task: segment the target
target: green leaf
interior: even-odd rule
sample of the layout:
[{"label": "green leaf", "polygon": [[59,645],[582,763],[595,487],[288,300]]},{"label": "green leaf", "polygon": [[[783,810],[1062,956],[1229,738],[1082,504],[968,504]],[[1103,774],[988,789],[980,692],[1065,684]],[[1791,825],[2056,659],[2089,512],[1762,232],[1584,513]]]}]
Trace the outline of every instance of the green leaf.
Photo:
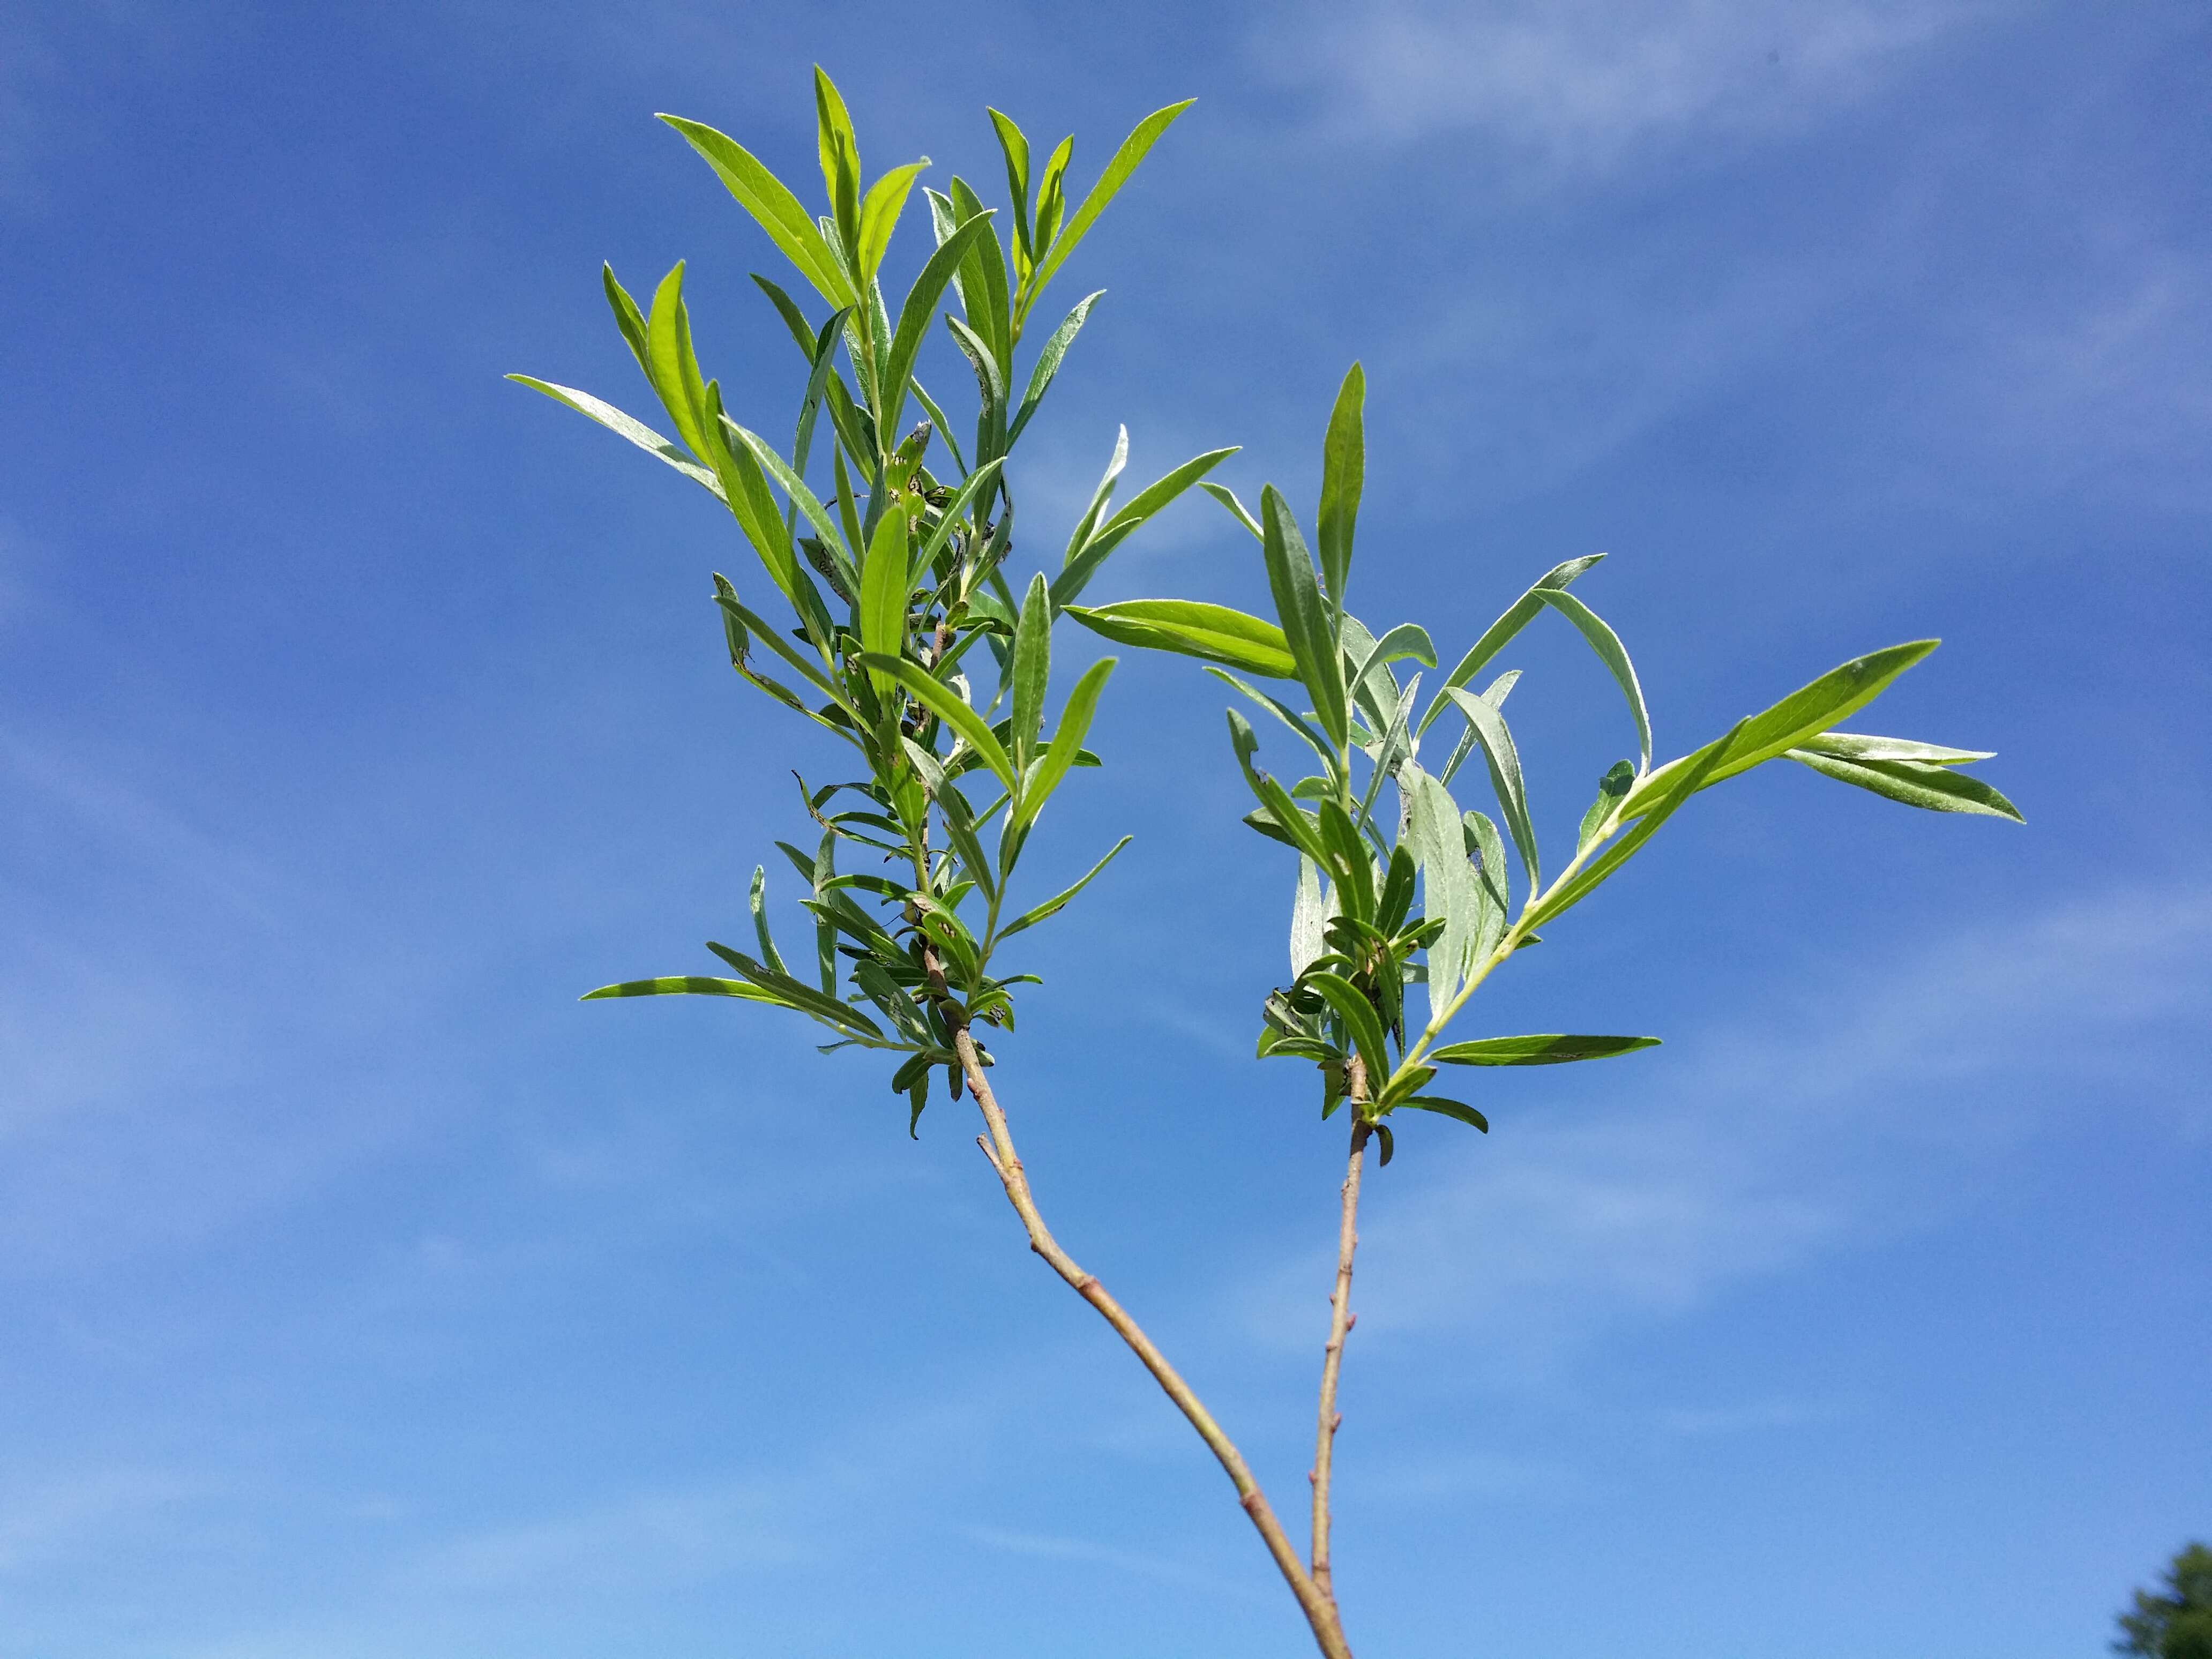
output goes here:
[{"label": "green leaf", "polygon": [[1331,798],[1319,801],[1316,817],[1324,849],[1328,856],[1322,860],[1347,914],[1362,922],[1371,921],[1376,911],[1373,875],[1365,845],[1344,808]]},{"label": "green leaf", "polygon": [[896,334],[882,365],[876,412],[879,433],[896,432],[901,419],[914,362],[942,292],[969,249],[989,224],[989,210],[959,227],[933,252],[902,304]]},{"label": "green leaf", "polygon": [[1629,704],[1639,742],[1638,773],[1650,770],[1652,752],[1651,728],[1645,700],[1632,662],[1615,631],[1578,599],[1562,590],[1538,587],[1536,597],[1567,618],[1582,633],[1595,653],[1613,675]]},{"label": "green leaf", "polygon": [[857,593],[858,571],[854,567],[853,551],[822,502],[773,447],[757,434],[732,422],[728,426],[763,470],[773,477],[807,520],[838,565],[849,590]]},{"label": "green leaf", "polygon": [[826,993],[819,991],[711,939],[707,947],[784,1005],[881,1043],[885,1033],[859,1010]]},{"label": "green leaf", "polygon": [[1494,823],[1479,811],[1462,813],[1463,844],[1468,846],[1480,902],[1472,954],[1474,961],[1485,960],[1497,949],[1506,932],[1510,911],[1510,890],[1504,839]]},{"label": "green leaf", "polygon": [[616,277],[610,264],[602,262],[603,288],[621,331],[641,368],[650,375],[644,318],[633,299]]},{"label": "green leaf", "polygon": [[1106,468],[1090,502],[1071,538],[1063,557],[1063,573],[1073,565],[1090,538],[1114,492],[1119,477],[1127,465],[1128,441],[1127,428],[1125,425],[1117,428],[1117,438]]},{"label": "green leaf", "polygon": [[1041,253],[1050,246],[1059,229],[1065,210],[1064,179],[1072,155],[1073,140],[1072,134],[1055,147],[1048,159],[1038,185],[1033,233],[1033,250]]},{"label": "green leaf", "polygon": [[881,176],[868,190],[860,209],[859,243],[861,276],[864,281],[874,279],[916,176],[931,164],[927,157],[915,163],[903,165]]},{"label": "green leaf", "polygon": [[1290,933],[1290,957],[1294,978],[1302,975],[1324,951],[1323,930],[1327,917],[1319,878],[1319,868],[1312,860],[1301,854]]},{"label": "green leaf", "polygon": [[1455,688],[1449,693],[1474,729],[1487,761],[1493,787],[1527,874],[1531,893],[1542,890],[1539,850],[1528,806],[1517,751],[1501,714],[1485,700]]},{"label": "green leaf", "polygon": [[664,113],[658,118],[679,132],[708,162],[733,197],[761,226],[799,271],[834,307],[855,305],[860,297],[807,210],[773,173],[732,139],[705,125]]},{"label": "green leaf", "polygon": [[[1325,436],[1322,490],[1317,526],[1317,540],[1324,584],[1334,606],[1342,611],[1353,547],[1354,531],[1364,483],[1364,371],[1356,361],[1342,381]],[[1434,666],[1432,653],[1427,665]]]},{"label": "green leaf", "polygon": [[1229,608],[1204,602],[1170,599],[1139,599],[1094,608],[1068,605],[1066,612],[1089,629],[1118,642],[1186,655],[1233,666],[1266,678],[1294,678],[1297,669],[1281,629],[1264,620]]},{"label": "green leaf", "polygon": [[[988,345],[991,356],[1004,374],[1012,356],[1011,311],[1004,252],[994,221],[990,231],[971,246],[954,278],[969,326]],[[949,199],[932,192],[933,222],[938,241],[941,242],[959,225],[985,211],[983,204],[965,181],[955,176]]]},{"label": "green leaf", "polygon": [[[1850,659],[1739,725],[1731,750],[1701,773],[1701,787],[1709,787],[1784,753],[1869,703],[1897,678],[1935,650],[1941,641],[1933,639],[1906,642]],[[1623,819],[1633,819],[1652,810],[1682,774],[1705,761],[1714,744],[1647,772],[1623,805]]]},{"label": "green leaf", "polygon": [[1003,940],[1056,914],[1078,895],[1133,838],[1126,835],[1077,882],[1053,897],[1022,914],[1000,933],[999,939]]},{"label": "green leaf", "polygon": [[[895,505],[886,510],[878,521],[861,572],[858,621],[863,649],[878,656],[896,659],[902,655],[906,645],[908,588],[908,521],[904,507]],[[871,678],[880,694],[888,696],[896,682],[890,675],[871,668]]]},{"label": "green leaf", "polygon": [[1407,830],[1425,884],[1425,915],[1443,921],[1443,932],[1427,951],[1427,988],[1432,1019],[1442,1019],[1470,971],[1482,907],[1476,872],[1467,856],[1459,809],[1443,781],[1414,766],[1406,768],[1401,782],[1411,801]]},{"label": "green leaf", "polygon": [[[1097,180],[1048,251],[1039,250],[1038,260],[1024,289],[1017,310],[1017,324],[1139,165],[1157,139],[1194,100],[1183,100],[1148,115],[1122,143]],[[1023,184],[1026,185],[1026,150],[1024,146]],[[1012,154],[1009,149],[1010,180],[1013,175]],[[994,112],[994,122],[1003,119]]]},{"label": "green leaf", "polygon": [[945,722],[969,747],[1011,793],[1018,788],[1018,775],[1004,749],[981,716],[951,689],[931,676],[918,665],[899,659],[866,653],[861,658],[865,667],[886,672],[933,714]]},{"label": "green leaf", "polygon": [[1032,370],[1024,396],[1007,429],[1006,442],[1009,447],[1019,437],[1055,376],[1066,354],[1103,290],[1099,290],[1083,298],[1046,340]]},{"label": "green leaf", "polygon": [[682,975],[645,979],[605,986],[584,994],[583,1000],[652,995],[689,994],[724,996],[783,1006],[782,1000],[750,981],[693,975]]},{"label": "green leaf", "polygon": [[[817,333],[807,322],[803,313],[781,286],[758,273],[751,273],[751,279],[771,301],[811,364],[818,354]],[[837,313],[841,318],[850,315],[850,307],[845,307]]]},{"label": "green leaf", "polygon": [[1006,161],[1010,198],[1014,209],[1020,270],[1025,276],[1032,261],[1032,238],[1030,216],[1030,151],[1025,135],[1015,122],[994,108],[986,108]]},{"label": "green leaf", "polygon": [[1390,1074],[1384,1033],[1380,1017],[1366,996],[1343,977],[1326,971],[1308,973],[1301,983],[1320,994],[1342,1020],[1365,1066],[1370,1091],[1379,1091]]},{"label": "green leaf", "polygon": [[949,842],[969,875],[977,882],[988,899],[995,899],[998,891],[991,864],[977,836],[972,809],[956,785],[950,783],[933,791],[946,830]]},{"label": "green leaf", "polygon": [[1374,1136],[1379,1146],[1380,1151],[1377,1167],[1388,1167],[1395,1155],[1395,1135],[1391,1128],[1386,1124],[1376,1122],[1372,1125]]},{"label": "green leaf", "polygon": [[1045,578],[1041,571],[1034,576],[1018,617],[1012,659],[1012,751],[1015,767],[1025,771],[1041,730],[1050,665],[1051,604]]},{"label": "green leaf", "polygon": [[1448,1045],[1431,1051],[1427,1058],[1432,1061],[1458,1065],[1491,1066],[1549,1065],[1612,1057],[1660,1044],[1657,1037],[1546,1034],[1480,1039]]},{"label": "green leaf", "polygon": [[765,911],[765,872],[763,866],[757,865],[751,882],[749,898],[750,907],[763,960],[779,972],[788,972],[774,942]]},{"label": "green leaf", "polygon": [[1225,486],[1207,481],[1200,484],[1200,488],[1226,508],[1255,540],[1264,544],[1265,538],[1262,527],[1232,491]]},{"label": "green leaf", "polygon": [[1785,751],[1788,757],[1826,776],[1850,784],[1893,801],[1931,811],[1992,816],[2024,823],[2024,817],[2005,796],[1978,778],[1941,765],[1914,761],[1880,759],[1847,760],[1801,748]]},{"label": "green leaf", "polygon": [[1326,869],[1331,859],[1314,818],[1299,809],[1279,783],[1250,763],[1258,744],[1249,723],[1234,709],[1225,711],[1233,745],[1249,784],[1266,811],[1267,824],[1255,823],[1249,816],[1245,821],[1261,831],[1293,847]]},{"label": "green leaf", "polygon": [[1115,665],[1115,659],[1105,658],[1094,664],[1081,676],[1064,706],[1057,731],[1044,754],[1035,764],[1012,816],[1016,825],[1025,826],[1033,821],[1077,758],[1103,689]]},{"label": "green leaf", "polygon": [[844,102],[834,83],[817,64],[813,70],[817,116],[817,151],[826,191],[842,243],[848,252],[857,252],[860,243],[860,182],[861,166],[856,136]]},{"label": "green leaf", "polygon": [[1331,743],[1340,748],[1347,741],[1348,727],[1343,669],[1334,633],[1316,583],[1310,554],[1287,505],[1271,484],[1262,492],[1263,544],[1271,590],[1299,678],[1315,700],[1316,718]]},{"label": "green leaf", "polygon": [[1328,771],[1332,787],[1340,771],[1339,758],[1328,747],[1325,740],[1285,703],[1261,692],[1221,669],[1209,666],[1206,671],[1276,716],[1285,726],[1306,742]]},{"label": "green leaf", "polygon": [[1234,447],[1204,453],[1187,462],[1140,491],[1108,520],[1098,526],[1067,562],[1053,585],[1055,603],[1063,607],[1080,593],[1104,560],[1124,539],[1226,457],[1237,453]]},{"label": "green leaf", "polygon": [[1447,693],[1468,683],[1502,648],[1546,608],[1540,593],[1551,590],[1563,590],[1607,556],[1600,553],[1568,561],[1553,568],[1527,591],[1476,641],[1447,678],[1418,728],[1423,732],[1450,705]]},{"label": "green leaf", "polygon": [[693,459],[684,450],[647,425],[590,394],[523,374],[509,374],[506,379],[538,392],[586,416],[656,457],[726,501],[724,488],[713,471]]},{"label": "green leaf", "polygon": [[1996,757],[1994,751],[1972,751],[1901,739],[1829,731],[1820,733],[1796,745],[1796,749],[1848,761],[1906,761],[1941,766],[1958,766]]},{"label": "green leaf", "polygon": [[742,442],[734,445],[728,440],[735,429],[723,411],[718,382],[708,382],[705,389],[704,428],[713,463],[720,475],[731,511],[773,580],[818,641],[829,639],[830,629],[817,594],[799,568],[791,544],[790,525],[777,507],[752,451]]},{"label": "green leaf", "polygon": [[1486,1133],[1489,1127],[1486,1117],[1479,1110],[1459,1102],[1438,1097],[1416,1096],[1396,1103],[1393,1109],[1409,1109],[1434,1113],[1466,1123]]}]

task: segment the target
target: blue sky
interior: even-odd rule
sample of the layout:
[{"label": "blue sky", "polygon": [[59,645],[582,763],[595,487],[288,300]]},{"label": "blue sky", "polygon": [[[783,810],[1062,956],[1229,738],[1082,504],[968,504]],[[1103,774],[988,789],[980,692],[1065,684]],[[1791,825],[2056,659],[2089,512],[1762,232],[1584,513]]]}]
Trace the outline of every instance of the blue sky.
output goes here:
[{"label": "blue sky", "polygon": [[[808,64],[839,76],[872,167],[925,152],[996,194],[985,103],[1078,142],[1081,180],[1142,112],[1198,96],[1062,282],[1109,289],[1024,452],[1038,562],[1127,422],[1135,475],[1234,442],[1227,479],[1311,502],[1327,401],[1351,358],[1367,365],[1370,464],[1354,604],[1373,622],[1417,615],[1453,650],[1552,562],[1609,550],[1583,587],[1634,649],[1669,754],[1852,653],[1931,633],[1948,639],[1863,725],[1983,749],[2029,824],[1929,817],[1771,767],[1699,799],[1631,870],[1486,990],[1481,1030],[1653,1031],[1667,1046],[1613,1064],[1506,1075],[1483,1096],[1494,1133],[1415,1129],[1371,1183],[1340,1453],[1339,1585],[1360,1654],[2059,1657],[2100,1650],[2124,1591],[2212,1522],[2212,1109],[2205,1091],[2212,407],[2211,24],[2200,7],[1839,3],[1012,7],[33,4],[0,27],[0,1653],[9,1659],[575,1656],[1278,1656],[1305,1638],[1218,1472],[1108,1332],[1029,1257],[960,1108],[933,1105],[915,1144],[877,1067],[739,1005],[574,1002],[609,978],[708,969],[700,940],[741,928],[746,877],[799,823],[784,770],[822,756],[728,675],[706,576],[749,559],[710,501],[500,374],[522,369],[641,403],[597,287],[603,257],[636,287],[685,257],[702,356],[763,422],[795,403],[788,344],[745,278],[775,256],[653,110],[720,125],[801,185],[813,173]],[[998,1074],[1054,1227],[1181,1359],[1286,1508],[1303,1492],[1340,1149],[1301,1071],[1249,1060],[1258,998],[1280,980],[1289,872],[1244,829],[1212,681],[1161,658],[1123,662],[1095,743],[1109,760],[1036,840],[1037,891],[1128,830],[1136,844],[1032,955],[1044,976]],[[1611,689],[1561,629],[1524,635],[1515,707],[1538,812],[1562,835],[1626,738]],[[1097,592],[1265,602],[1251,543],[1195,501],[1117,554]]]}]

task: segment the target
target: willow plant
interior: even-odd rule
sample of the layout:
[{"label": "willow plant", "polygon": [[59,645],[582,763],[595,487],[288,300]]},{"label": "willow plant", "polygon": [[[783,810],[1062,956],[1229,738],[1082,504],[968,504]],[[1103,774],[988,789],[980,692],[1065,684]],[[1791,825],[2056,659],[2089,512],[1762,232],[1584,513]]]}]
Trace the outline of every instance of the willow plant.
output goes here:
[{"label": "willow plant", "polygon": [[[1362,1172],[1370,1140],[1386,1165],[1395,1150],[1392,1119],[1402,1109],[1438,1115],[1488,1132],[1478,1106],[1432,1091],[1443,1068],[1542,1066],[1619,1056],[1657,1044],[1656,1036],[1545,1033],[1444,1041],[1448,1028],[1492,973],[1617,872],[1693,794],[1781,757],[1892,800],[1923,809],[2021,819],[2007,798],[1961,768],[1993,754],[1836,730],[1938,646],[1936,640],[1909,641],[1845,662],[1689,753],[1655,766],[1651,720],[1639,678],[1618,633],[1569,588],[1605,556],[1579,556],[1547,572],[1473,641],[1423,705],[1421,676],[1440,662],[1428,630],[1409,621],[1376,633],[1346,608],[1364,467],[1364,374],[1356,362],[1344,380],[1326,431],[1315,558],[1286,501],[1268,485],[1256,517],[1224,486],[1204,485],[1261,544],[1276,622],[1201,601],[1142,599],[1071,613],[1109,639],[1205,659],[1212,672],[1293,736],[1317,769],[1287,787],[1257,766],[1258,737],[1242,712],[1227,711],[1231,750],[1257,804],[1244,822],[1297,854],[1288,946],[1293,981],[1265,998],[1256,1054],[1316,1065],[1323,1119],[1348,1106],[1349,1141],[1312,1474],[1311,1552],[1304,1569],[1285,1568],[1325,1654],[1348,1656],[1330,1571],[1330,1489],[1338,1379],[1347,1332]],[[1605,770],[1565,862],[1548,878],[1504,705],[1521,674],[1510,667],[1473,689],[1522,630],[1550,612],[1583,638],[1623,693],[1638,750]],[[1499,818],[1458,805],[1452,781],[1478,752]],[[1231,671],[1293,684],[1304,708],[1273,696]]]},{"label": "willow plant", "polygon": [[[1004,223],[963,179],[926,192],[934,243],[893,314],[882,284],[887,251],[925,161],[865,179],[853,125],[834,83],[816,70],[817,148],[830,211],[818,216],[734,139],[697,122],[667,116],[829,310],[818,319],[774,280],[754,276],[802,356],[799,409],[787,447],[738,422],[697,362],[678,264],[642,309],[606,269],[607,300],[674,436],[580,391],[523,375],[512,377],[588,416],[682,472],[726,505],[788,615],[773,621],[717,572],[713,592],[735,672],[858,754],[861,775],[799,790],[816,845],[776,844],[799,874],[814,960],[787,958],[769,925],[764,866],[751,877],[752,951],[708,942],[737,976],[666,975],[605,985],[586,1000],[674,994],[726,997],[796,1011],[828,1029],[824,1048],[883,1051],[915,1135],[935,1079],[975,1098],[987,1130],[977,1140],[1037,1254],[1116,1330],[1217,1456],[1326,1655],[1349,1659],[1329,1564],[1329,1498],[1337,1377],[1346,1331],[1360,1173],[1370,1140],[1390,1160],[1395,1112],[1409,1108],[1487,1128],[1480,1110],[1430,1091],[1442,1065],[1544,1065],[1627,1052],[1655,1039],[1551,1036],[1443,1042],[1443,1030],[1491,971],[1614,872],[1691,793],[1778,755],[1915,805],[2017,817],[2001,796],[1955,769],[1982,755],[1830,731],[1934,646],[1923,641],[1851,661],[1692,754],[1655,769],[1642,691],[1618,636],[1566,590],[1595,557],[1550,571],[1474,644],[1418,719],[1419,674],[1400,684],[1400,665],[1436,665],[1429,635],[1411,623],[1374,635],[1344,608],[1364,465],[1359,369],[1348,377],[1328,429],[1316,574],[1296,521],[1271,486],[1256,518],[1206,475],[1234,450],[1202,453],[1115,507],[1128,446],[1126,428],[1054,569],[1014,590],[1012,454],[1100,295],[1082,298],[1031,353],[1019,349],[1042,292],[1186,103],[1140,121],[1071,211],[1066,139],[1036,168],[1022,129],[993,110],[1011,204]],[[1066,614],[1114,640],[1203,658],[1310,748],[1321,769],[1287,789],[1255,766],[1256,735],[1232,710],[1232,744],[1259,803],[1249,823],[1298,853],[1291,947],[1293,982],[1267,997],[1258,1052],[1318,1065],[1324,1118],[1349,1105],[1351,1142],[1320,1401],[1310,1553],[1297,1549],[1235,1444],[1136,1322],[1054,1239],[1039,1209],[977,1032],[1014,1030],[1014,989],[1036,976],[1000,968],[1003,946],[1066,907],[1128,841],[1124,836],[1073,886],[1023,907],[1012,897],[1018,861],[1046,805],[1076,769],[1098,763],[1083,744],[1115,660],[1101,659],[1077,678],[1046,736],[1053,627]],[[1607,772],[1565,869],[1546,883],[1504,706],[1514,673],[1467,689],[1521,629],[1551,609],[1585,635],[1627,694],[1640,752]],[[1187,600],[1075,604],[1114,549],[1195,483],[1216,495],[1261,543],[1279,623]],[[915,370],[938,317],[972,368],[977,394],[969,451]],[[1449,786],[1480,749],[1506,828],[1455,804]],[[1422,738],[1447,714],[1463,728],[1442,766],[1422,769]],[[1226,670],[1297,684],[1310,709],[1276,700]],[[1411,1027],[1407,988],[1426,987],[1427,1023]],[[1503,847],[1510,836],[1523,869],[1518,910]]]}]

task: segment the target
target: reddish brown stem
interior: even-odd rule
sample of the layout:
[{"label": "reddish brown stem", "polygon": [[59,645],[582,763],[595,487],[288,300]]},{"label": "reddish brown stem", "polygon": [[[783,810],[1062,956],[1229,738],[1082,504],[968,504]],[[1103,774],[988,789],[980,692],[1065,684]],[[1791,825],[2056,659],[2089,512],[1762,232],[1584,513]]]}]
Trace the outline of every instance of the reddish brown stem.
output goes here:
[{"label": "reddish brown stem", "polygon": [[1358,1098],[1365,1090],[1356,1087],[1352,1092],[1353,1118],[1346,1174],[1342,1186],[1337,1273],[1331,1300],[1332,1313],[1320,1389],[1313,1486],[1311,1576],[1320,1594],[1335,1607],[1330,1550],[1330,1494],[1334,1441],[1341,1419],[1336,1403],[1343,1346],[1353,1318],[1349,1304],[1357,1240],[1356,1222],[1365,1146],[1372,1133],[1371,1125],[1359,1112]]},{"label": "reddish brown stem", "polygon": [[927,959],[949,1024],[965,1080],[986,1121],[988,1135],[978,1140],[1027,1232],[1031,1249],[1114,1328],[1194,1427],[1231,1479],[1243,1508],[1291,1590],[1326,1659],[1352,1659],[1333,1601],[1310,1577],[1242,1455],[1193,1390],[1121,1304],[1060,1246],[1042,1218],[1000,1108],[956,1002],[948,994],[933,951]]}]

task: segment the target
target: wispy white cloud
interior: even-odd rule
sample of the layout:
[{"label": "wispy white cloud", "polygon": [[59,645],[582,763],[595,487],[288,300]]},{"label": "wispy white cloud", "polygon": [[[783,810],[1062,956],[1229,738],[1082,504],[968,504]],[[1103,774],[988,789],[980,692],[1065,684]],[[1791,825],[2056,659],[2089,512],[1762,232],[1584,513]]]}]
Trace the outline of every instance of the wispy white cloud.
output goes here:
[{"label": "wispy white cloud", "polygon": [[1367,0],[1272,16],[1255,50],[1264,67],[1316,99],[1316,120],[1330,137],[1406,141],[1445,133],[1478,134],[1546,178],[1610,171],[1690,137],[1729,137],[1794,131],[1881,85],[1917,53],[1988,8],[1935,0],[1872,0],[1825,5],[1784,0],[1670,0],[1653,4],[1623,4],[1615,0],[1496,0],[1470,6],[1421,0]]},{"label": "wispy white cloud", "polygon": [[533,1589],[637,1589],[692,1583],[734,1573],[777,1569],[815,1559],[821,1545],[805,1541],[794,1492],[771,1483],[745,1483],[706,1490],[630,1496],[602,1506],[484,1530],[453,1539],[423,1555],[400,1576],[417,1586],[447,1591],[507,1591]]},{"label": "wispy white cloud", "polygon": [[1127,1551],[1083,1540],[984,1526],[963,1528],[967,1535],[988,1547],[1013,1554],[1051,1559],[1091,1563],[1140,1577],[1194,1586],[1223,1595],[1254,1596],[1255,1588],[1248,1583],[1228,1581],[1178,1561],[1139,1553]]},{"label": "wispy white cloud", "polygon": [[[2158,1093],[2154,1034],[2193,1029],[2212,988],[2212,890],[2116,895],[1948,942],[1883,974],[1870,992],[1849,977],[1761,1008],[1754,1024],[1680,1041],[1667,1066],[1560,1082],[1565,1101],[1547,1121],[1452,1153],[1448,1174],[1376,1206],[1363,1230],[1362,1339],[1393,1344],[1473,1336],[1504,1376],[1544,1375],[1583,1344],[1626,1323],[1681,1314],[1741,1285],[1955,1213],[1972,1190],[1972,1173],[2018,1139],[2081,1110],[2148,1114],[2180,1135],[2201,1133],[2206,1104]],[[1249,1307],[1252,1330],[1304,1337],[1312,1286],[1326,1276],[1318,1257],[1269,1277]]]}]

